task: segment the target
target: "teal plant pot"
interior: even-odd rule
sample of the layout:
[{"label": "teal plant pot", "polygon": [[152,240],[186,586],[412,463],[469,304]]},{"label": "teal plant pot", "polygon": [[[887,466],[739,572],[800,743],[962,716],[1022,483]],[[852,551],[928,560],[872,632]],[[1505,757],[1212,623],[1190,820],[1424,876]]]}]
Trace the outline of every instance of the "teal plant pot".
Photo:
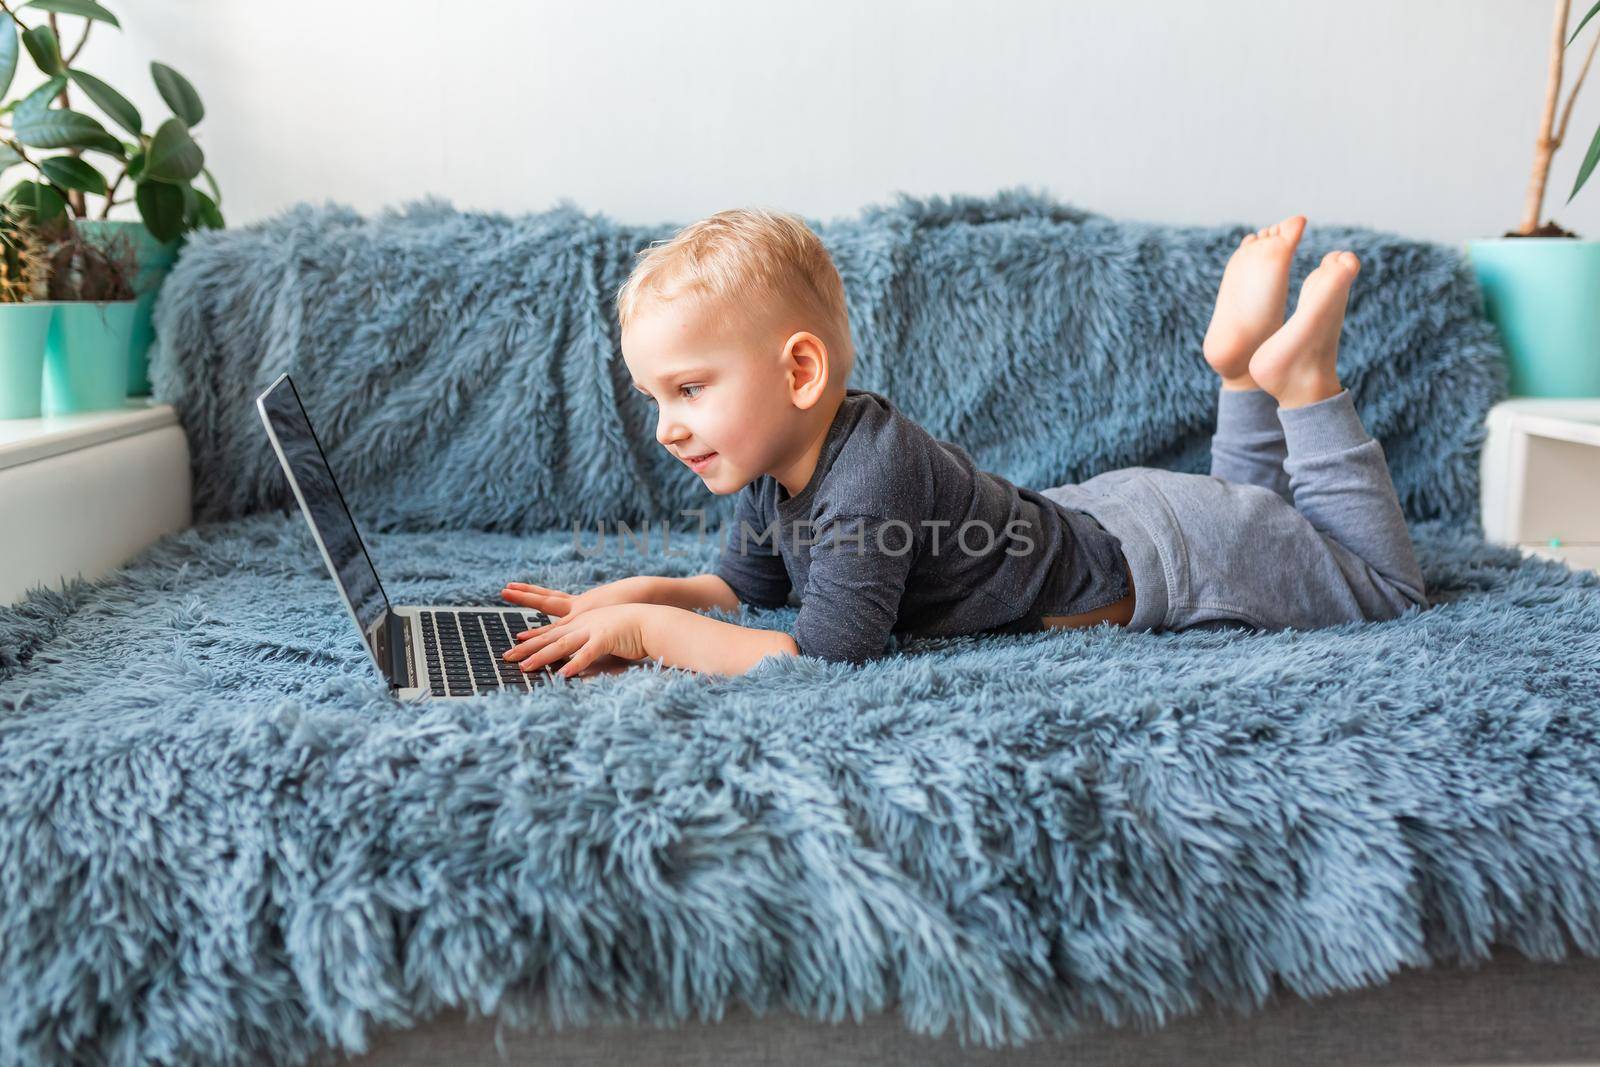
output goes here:
[{"label": "teal plant pot", "polygon": [[1567,238],[1495,238],[1467,242],[1467,250],[1484,295],[1486,313],[1498,328],[1509,362],[1509,392],[1514,396],[1545,397],[1600,397],[1600,241],[1583,241]]},{"label": "teal plant pot", "polygon": [[57,302],[36,302],[0,303],[0,419],[34,418],[41,414],[43,365],[46,340]]},{"label": "teal plant pot", "polygon": [[125,234],[131,239],[136,251],[139,267],[134,286],[138,305],[129,339],[127,386],[127,396],[147,396],[151,390],[148,374],[148,353],[153,340],[152,310],[160,287],[181,249],[183,237],[164,243],[158,242],[140,220],[77,220],[76,226],[90,241],[101,235]]},{"label": "teal plant pot", "polygon": [[127,363],[129,340],[137,310],[137,300],[106,302],[58,302],[46,338],[42,398],[43,413],[49,415],[118,408],[122,406],[127,395]]}]

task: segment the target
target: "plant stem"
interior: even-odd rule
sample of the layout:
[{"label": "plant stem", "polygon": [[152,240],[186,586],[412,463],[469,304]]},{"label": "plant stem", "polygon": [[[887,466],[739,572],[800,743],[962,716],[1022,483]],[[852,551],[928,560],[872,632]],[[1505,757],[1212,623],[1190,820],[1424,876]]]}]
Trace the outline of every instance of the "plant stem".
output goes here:
[{"label": "plant stem", "polygon": [[79,41],[70,54],[64,58],[64,65],[70,67],[82,50],[88,38],[90,30],[94,23],[94,19],[86,19],[82,36]]},{"label": "plant stem", "polygon": [[38,162],[27,156],[20,143],[12,139],[7,138],[5,139],[0,139],[0,144],[4,144],[14,150],[23,161],[34,167],[42,177],[47,177]]},{"label": "plant stem", "polygon": [[1571,87],[1563,113],[1555,133],[1555,143],[1558,148],[1564,141],[1565,134],[1572,112],[1575,99],[1600,45],[1600,33],[1596,33],[1592,41],[1576,79]]},{"label": "plant stem", "polygon": [[106,203],[101,215],[101,219],[108,219],[114,202],[113,197],[119,185],[127,173],[127,163],[122,169],[108,189],[105,195]]},{"label": "plant stem", "polygon": [[[79,190],[63,190],[68,204],[77,218],[86,218],[88,213],[83,192]],[[66,84],[64,83],[58,97],[62,109],[70,109],[70,101]],[[57,24],[57,14],[53,11],[48,13],[49,24],[59,43],[59,34]],[[81,159],[81,149],[69,149],[69,154]]]},{"label": "plant stem", "polygon": [[1522,222],[1518,232],[1529,235],[1537,228],[1543,202],[1551,158],[1558,143],[1552,135],[1561,83],[1565,33],[1570,7],[1570,0],[1556,0],[1546,96],[1535,154],[1533,171],[1528,185]]},{"label": "plant stem", "polygon": [[4,0],[0,0],[0,11],[2,11],[11,17],[16,25],[19,33],[25,33],[29,28],[20,21]]}]

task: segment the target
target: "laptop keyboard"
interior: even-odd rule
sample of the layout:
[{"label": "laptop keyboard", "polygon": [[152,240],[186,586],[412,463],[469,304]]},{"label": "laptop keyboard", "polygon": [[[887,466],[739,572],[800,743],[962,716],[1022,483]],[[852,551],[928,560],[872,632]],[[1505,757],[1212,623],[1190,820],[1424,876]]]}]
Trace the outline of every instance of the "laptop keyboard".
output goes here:
[{"label": "laptop keyboard", "polygon": [[529,620],[522,611],[419,612],[431,690],[434,696],[465,696],[504,689],[526,691],[531,689],[529,674],[521,670],[521,663],[502,659],[505,652],[518,642],[514,634],[550,621],[542,612],[532,612]]}]

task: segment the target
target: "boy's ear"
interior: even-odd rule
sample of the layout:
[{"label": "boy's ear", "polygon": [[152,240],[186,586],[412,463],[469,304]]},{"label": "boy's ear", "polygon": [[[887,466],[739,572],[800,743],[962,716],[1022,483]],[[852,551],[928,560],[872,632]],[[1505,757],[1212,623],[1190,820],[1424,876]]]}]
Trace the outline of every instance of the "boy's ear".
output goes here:
[{"label": "boy's ear", "polygon": [[792,401],[800,410],[808,409],[821,400],[831,379],[832,370],[828,350],[819,337],[807,331],[800,331],[790,336],[785,345],[785,368]]}]

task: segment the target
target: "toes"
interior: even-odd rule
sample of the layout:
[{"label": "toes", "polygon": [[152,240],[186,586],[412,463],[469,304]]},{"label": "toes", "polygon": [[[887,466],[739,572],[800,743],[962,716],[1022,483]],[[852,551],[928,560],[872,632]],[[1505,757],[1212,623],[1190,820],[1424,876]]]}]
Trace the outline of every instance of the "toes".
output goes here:
[{"label": "toes", "polygon": [[1326,254],[1321,262],[1322,267],[1343,272],[1353,273],[1359,270],[1360,264],[1359,258],[1353,253],[1345,250],[1335,250]]},{"label": "toes", "polygon": [[1259,238],[1278,238],[1291,244],[1297,243],[1302,233],[1306,222],[1305,216],[1299,215],[1289,217],[1256,232],[1255,236]]},{"label": "toes", "polygon": [[1259,234],[1251,232],[1253,233],[1247,233],[1242,239],[1240,243],[1242,247],[1248,244],[1257,238]]},{"label": "toes", "polygon": [[1353,282],[1359,268],[1359,258],[1349,251],[1337,250],[1326,253],[1316,268],[1306,275],[1301,287],[1302,299],[1314,293],[1342,290]]}]

